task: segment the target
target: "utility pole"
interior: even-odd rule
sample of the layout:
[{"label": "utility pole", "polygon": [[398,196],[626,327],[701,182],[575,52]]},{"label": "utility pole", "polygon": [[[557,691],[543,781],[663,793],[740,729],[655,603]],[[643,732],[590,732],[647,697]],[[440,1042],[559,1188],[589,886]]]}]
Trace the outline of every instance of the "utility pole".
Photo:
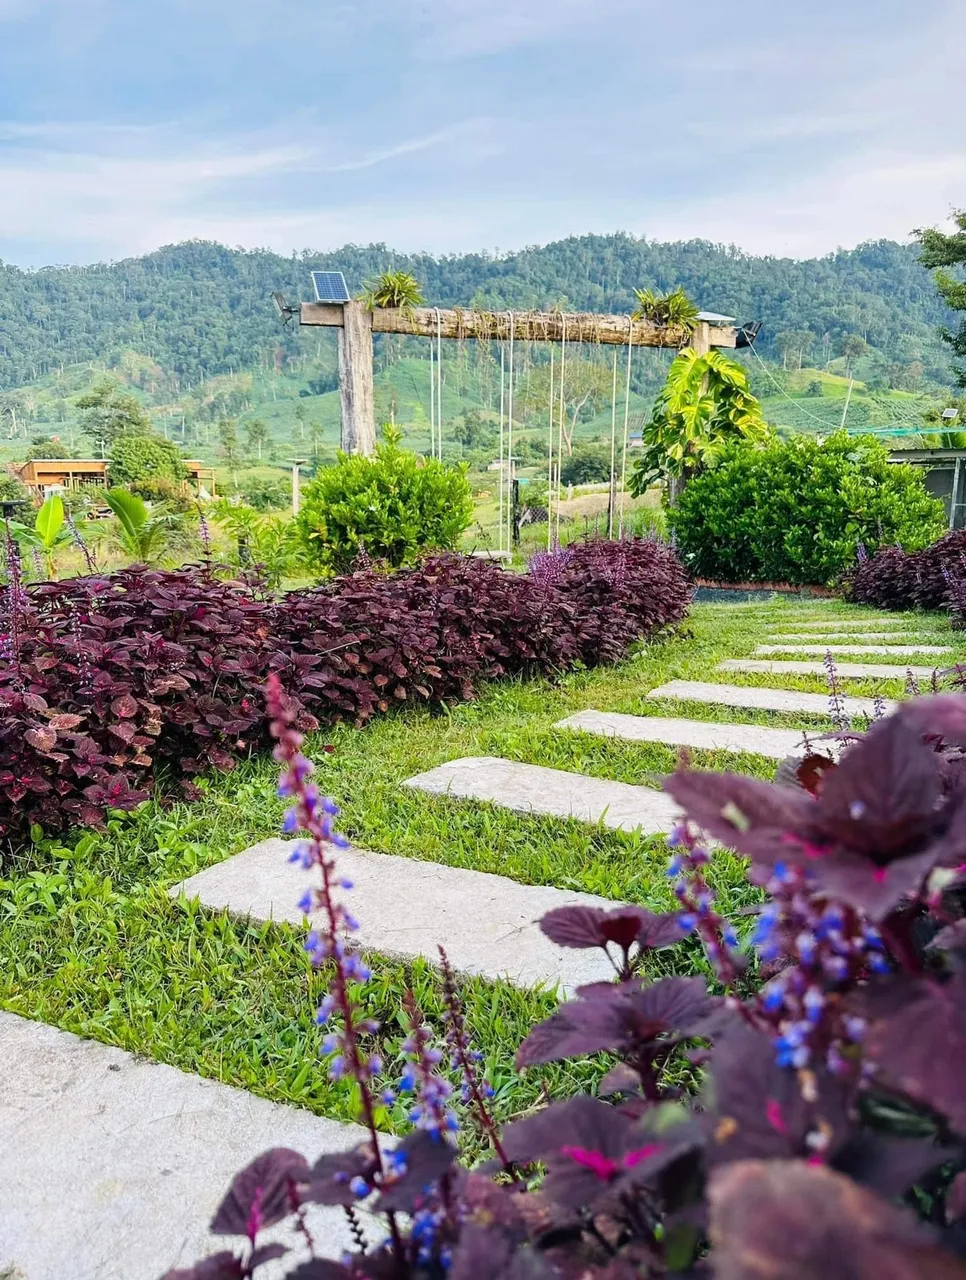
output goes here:
[{"label": "utility pole", "polygon": [[307,464],[308,460],[304,459],[292,460],[292,506],[293,516],[298,515],[300,508],[300,467]]},{"label": "utility pole", "polygon": [[840,425],[840,429],[844,429],[851,396],[854,384],[854,375],[850,379],[850,380]]}]

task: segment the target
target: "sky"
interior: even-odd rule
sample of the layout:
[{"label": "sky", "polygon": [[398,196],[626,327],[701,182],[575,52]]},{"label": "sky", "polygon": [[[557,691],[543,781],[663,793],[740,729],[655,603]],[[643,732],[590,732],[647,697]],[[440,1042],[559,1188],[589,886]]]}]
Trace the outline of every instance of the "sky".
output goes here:
[{"label": "sky", "polygon": [[914,5],[905,0],[686,0],[285,0],[0,0],[0,259],[26,267],[114,260],[194,237],[285,252],[382,241],[402,251],[507,251],[576,234],[621,230],[659,240],[703,238],[757,253],[809,257],[880,237],[906,239],[912,227],[940,224],[966,201],[966,0]]}]

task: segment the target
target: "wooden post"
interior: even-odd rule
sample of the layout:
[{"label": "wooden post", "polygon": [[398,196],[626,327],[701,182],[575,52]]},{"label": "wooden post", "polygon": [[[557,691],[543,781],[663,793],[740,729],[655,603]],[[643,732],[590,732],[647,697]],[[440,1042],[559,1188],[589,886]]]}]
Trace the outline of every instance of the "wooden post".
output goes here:
[{"label": "wooden post", "polygon": [[699,356],[707,355],[711,348],[711,325],[706,321],[699,321],[692,335],[689,345],[695,352]]},{"label": "wooden post", "polygon": [[341,417],[341,447],[345,453],[370,455],[374,452],[376,442],[373,361],[372,315],[361,301],[351,301],[344,304],[343,311],[344,320],[339,332],[339,350]]}]

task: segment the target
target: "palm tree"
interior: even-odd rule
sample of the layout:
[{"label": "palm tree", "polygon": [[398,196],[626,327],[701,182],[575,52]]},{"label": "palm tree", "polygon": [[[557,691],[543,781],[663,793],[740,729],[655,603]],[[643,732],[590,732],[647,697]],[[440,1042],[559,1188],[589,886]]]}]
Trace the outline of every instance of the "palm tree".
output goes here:
[{"label": "palm tree", "polygon": [[142,498],[124,489],[116,488],[105,493],[105,500],[116,518],[117,523],[112,532],[115,544],[135,563],[154,563],[163,558],[164,553],[185,543],[185,529],[183,516],[162,504],[149,508]]}]

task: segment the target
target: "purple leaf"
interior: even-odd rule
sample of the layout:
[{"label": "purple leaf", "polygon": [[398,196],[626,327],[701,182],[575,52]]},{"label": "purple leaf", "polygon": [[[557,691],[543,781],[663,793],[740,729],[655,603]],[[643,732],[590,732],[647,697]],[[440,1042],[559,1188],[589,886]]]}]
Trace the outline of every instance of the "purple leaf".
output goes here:
[{"label": "purple leaf", "polygon": [[835,1171],[797,1161],[767,1161],[747,1160],[716,1170],[710,1184],[712,1259],[715,1280],[856,1280],[860,1277],[879,1277],[891,1280],[966,1280],[966,1263],[940,1250],[929,1236],[909,1216]]},{"label": "purple leaf", "polygon": [[221,1251],[200,1261],[190,1268],[171,1270],[163,1275],[162,1280],[240,1280],[246,1274],[242,1260],[229,1251]]},{"label": "purple leaf", "polygon": [[642,948],[659,948],[681,941],[682,935],[676,915],[658,915],[638,907],[621,907],[609,910],[593,907],[576,905],[551,910],[540,920],[540,928],[544,934],[559,946],[574,948],[605,947],[610,941],[626,951],[636,942]]},{"label": "purple leaf", "polygon": [[405,1138],[395,1149],[405,1157],[407,1171],[381,1191],[376,1207],[378,1211],[398,1211],[412,1213],[427,1194],[427,1189],[435,1185],[456,1160],[457,1152],[453,1144],[443,1136],[422,1130],[418,1130]]},{"label": "purple leaf", "polygon": [[895,980],[869,993],[868,1014],[870,1023],[865,1036],[866,1055],[876,1066],[881,1081],[912,1099],[945,1115],[956,1132],[966,1135],[966,1072],[961,1068],[966,1059],[966,975],[959,973],[944,984],[930,979]]},{"label": "purple leaf", "polygon": [[309,1178],[309,1165],[299,1153],[287,1148],[275,1148],[259,1156],[237,1175],[211,1222],[210,1229],[214,1234],[243,1235],[251,1237],[255,1231],[281,1221],[293,1208],[290,1192],[293,1183],[306,1183]]}]

